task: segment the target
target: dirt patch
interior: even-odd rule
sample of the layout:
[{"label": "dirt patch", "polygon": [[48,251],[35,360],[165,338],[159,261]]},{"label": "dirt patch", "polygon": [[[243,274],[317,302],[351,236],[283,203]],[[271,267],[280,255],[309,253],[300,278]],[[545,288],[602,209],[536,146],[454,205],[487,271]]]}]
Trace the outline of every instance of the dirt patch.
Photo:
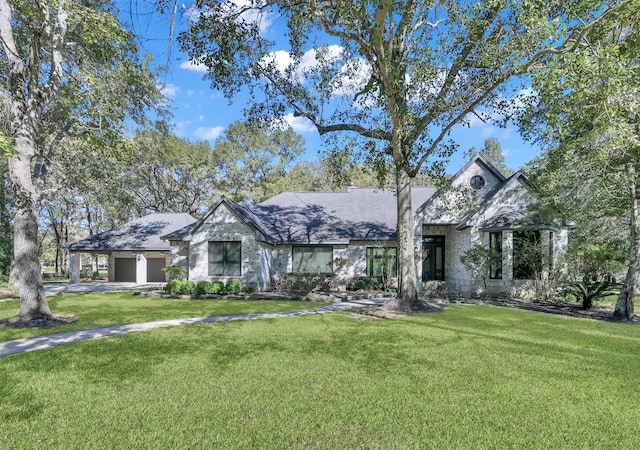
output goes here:
[{"label": "dirt patch", "polygon": [[23,320],[18,316],[6,319],[0,320],[0,327],[31,328],[52,328],[73,323],[77,321],[78,317],[74,315],[58,315],[54,314],[52,317],[41,316],[32,318],[28,320]]}]

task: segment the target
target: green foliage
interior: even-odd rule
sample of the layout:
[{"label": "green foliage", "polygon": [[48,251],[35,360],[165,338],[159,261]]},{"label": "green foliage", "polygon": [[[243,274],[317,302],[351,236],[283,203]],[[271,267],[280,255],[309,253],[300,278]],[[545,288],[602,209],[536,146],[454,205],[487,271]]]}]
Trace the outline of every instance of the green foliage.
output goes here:
[{"label": "green foliage", "polygon": [[575,296],[576,300],[582,302],[582,308],[586,310],[590,309],[593,305],[594,300],[600,299],[610,295],[615,295],[617,291],[612,283],[608,281],[583,280],[579,281],[573,281],[566,283],[563,294]]},{"label": "green foliage", "polygon": [[196,282],[195,293],[201,295],[205,294],[210,293],[211,289],[211,283],[205,280],[204,280]]},{"label": "green foliage", "polygon": [[281,280],[277,283],[277,289],[284,291],[298,291],[303,292],[324,291],[328,291],[335,287],[335,281],[336,275],[333,273],[296,273],[292,272],[284,275]]},{"label": "green foliage", "polygon": [[207,293],[216,294],[221,294],[225,293],[225,287],[224,282],[220,281],[215,281],[211,283],[209,292]]},{"label": "green foliage", "polygon": [[604,281],[613,281],[615,274],[619,273],[625,270],[628,264],[626,254],[619,246],[612,243],[607,242],[605,243],[583,243],[570,246],[567,256],[568,264],[568,275],[573,279]]},{"label": "green foliage", "polygon": [[243,286],[241,282],[237,280],[228,280],[225,286],[225,290],[228,294],[232,294],[236,295],[241,293],[243,290]]},{"label": "green foliage", "polygon": [[183,280],[186,274],[186,271],[184,267],[177,265],[173,265],[171,266],[167,266],[162,269],[165,273],[169,274],[171,280]]},{"label": "green foliage", "polygon": [[379,284],[375,278],[370,277],[358,276],[360,277],[355,277],[350,280],[346,287],[347,291],[369,291],[376,290]]},{"label": "green foliage", "polygon": [[501,263],[502,259],[502,255],[496,251],[480,245],[477,245],[467,250],[460,258],[461,262],[467,270],[471,271],[474,277],[480,277],[483,281],[485,289],[486,287],[486,280],[490,275],[490,269],[493,264]]},{"label": "green foliage", "polygon": [[280,192],[279,186],[287,176],[287,172],[291,167],[295,158],[304,152],[304,139],[289,127],[285,128],[270,126],[264,126],[257,122],[233,122],[217,141],[214,149],[214,153],[218,159],[222,189],[232,198],[237,201],[246,201],[260,202]]},{"label": "green foliage", "polygon": [[173,279],[168,282],[165,287],[166,292],[171,295],[190,295],[196,293],[196,285],[193,281],[185,280]]}]

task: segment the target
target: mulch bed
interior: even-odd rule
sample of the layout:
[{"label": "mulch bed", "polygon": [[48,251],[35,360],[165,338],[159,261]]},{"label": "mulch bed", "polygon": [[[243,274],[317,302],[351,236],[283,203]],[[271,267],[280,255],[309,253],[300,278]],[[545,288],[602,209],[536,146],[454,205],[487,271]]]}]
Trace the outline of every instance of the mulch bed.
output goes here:
[{"label": "mulch bed", "polygon": [[579,303],[558,302],[547,300],[532,300],[513,298],[459,298],[453,299],[433,298],[421,303],[423,304],[414,311],[396,312],[385,309],[384,305],[374,306],[358,310],[354,314],[364,320],[378,318],[391,318],[406,314],[414,314],[443,311],[448,305],[457,304],[469,304],[499,306],[579,318],[586,318],[596,320],[634,324],[640,324],[640,315],[636,314],[632,321],[619,321],[612,318],[614,307],[608,306],[594,305],[590,310],[583,310]]}]

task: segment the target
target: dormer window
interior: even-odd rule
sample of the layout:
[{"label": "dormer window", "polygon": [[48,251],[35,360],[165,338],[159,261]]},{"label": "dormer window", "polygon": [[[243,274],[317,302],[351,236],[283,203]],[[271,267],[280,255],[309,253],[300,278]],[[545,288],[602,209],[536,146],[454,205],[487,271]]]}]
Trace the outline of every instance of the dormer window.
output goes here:
[{"label": "dormer window", "polygon": [[478,190],[482,189],[485,185],[485,181],[483,177],[479,175],[476,175],[472,177],[470,181],[470,185],[474,190]]}]

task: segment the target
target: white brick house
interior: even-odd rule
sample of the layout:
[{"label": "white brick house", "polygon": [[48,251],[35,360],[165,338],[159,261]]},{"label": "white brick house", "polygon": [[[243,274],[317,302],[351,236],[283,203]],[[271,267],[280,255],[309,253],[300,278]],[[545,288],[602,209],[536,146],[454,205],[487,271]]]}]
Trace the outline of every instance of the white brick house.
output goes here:
[{"label": "white brick house", "polygon": [[[380,275],[381,261],[396,254],[396,198],[392,192],[376,189],[352,189],[347,192],[329,193],[305,193],[285,192],[250,208],[223,197],[197,222],[162,236],[171,246],[170,263],[186,268],[188,279],[210,281],[236,279],[259,290],[269,289],[275,279],[289,272],[333,272],[343,284],[353,277]],[[412,192],[417,255],[416,262],[419,286],[430,280],[444,280],[449,291],[467,295],[485,287],[460,263],[460,255],[478,244],[502,253],[502,264],[493,264],[486,290],[493,294],[510,294],[527,283],[530,270],[523,262],[524,243],[539,249],[539,269],[561,264],[566,250],[568,236],[566,224],[542,220],[536,209],[539,203],[534,190],[522,171],[506,178],[479,154],[453,177],[451,190],[440,193],[429,187],[415,187]],[[454,207],[459,199],[467,199],[463,208]]]}]

